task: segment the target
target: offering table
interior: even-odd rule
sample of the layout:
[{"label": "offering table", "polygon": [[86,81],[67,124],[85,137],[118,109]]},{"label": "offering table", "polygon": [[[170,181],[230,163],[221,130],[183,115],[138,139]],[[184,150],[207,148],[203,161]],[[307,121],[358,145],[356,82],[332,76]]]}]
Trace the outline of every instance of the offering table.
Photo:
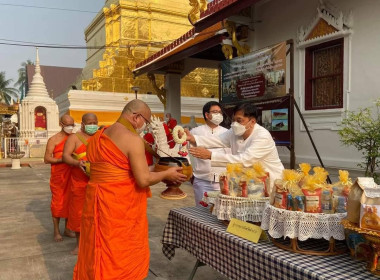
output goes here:
[{"label": "offering table", "polygon": [[[379,279],[365,269],[365,263],[352,260],[348,254],[332,256],[321,256],[303,255],[282,250],[267,241],[260,241],[256,244],[226,232],[226,226],[214,216],[206,208],[196,207],[188,207],[190,208],[172,209],[169,214],[162,238],[163,252],[168,259],[172,259],[175,255],[175,248],[183,248],[197,258],[197,264],[202,263],[211,267],[231,279],[248,280],[256,279],[261,280],[280,280],[287,279],[291,280],[300,279],[325,280],[329,279],[340,280],[361,280]],[[190,278],[195,274],[195,267]]]}]

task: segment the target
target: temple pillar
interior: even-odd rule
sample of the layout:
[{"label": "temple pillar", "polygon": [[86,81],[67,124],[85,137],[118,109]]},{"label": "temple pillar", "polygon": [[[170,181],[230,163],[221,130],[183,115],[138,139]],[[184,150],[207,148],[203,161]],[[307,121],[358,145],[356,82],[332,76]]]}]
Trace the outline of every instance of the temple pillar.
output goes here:
[{"label": "temple pillar", "polygon": [[177,73],[167,73],[165,76],[165,86],[164,86],[166,90],[166,107],[165,114],[167,113],[171,113],[172,117],[175,118],[180,124],[181,116],[181,74]]}]

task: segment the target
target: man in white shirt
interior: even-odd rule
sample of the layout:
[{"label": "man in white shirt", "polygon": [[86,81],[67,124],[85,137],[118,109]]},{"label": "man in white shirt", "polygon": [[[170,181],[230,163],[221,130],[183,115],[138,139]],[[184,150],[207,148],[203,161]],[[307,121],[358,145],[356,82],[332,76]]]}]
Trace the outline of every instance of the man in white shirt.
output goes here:
[{"label": "man in white shirt", "polygon": [[[197,158],[192,159],[194,181],[193,182],[194,193],[196,206],[200,206],[199,202],[201,201],[204,193],[208,191],[219,190],[219,173],[225,171],[225,168],[217,167],[211,167],[211,161]],[[223,115],[221,106],[218,102],[210,101],[203,106],[203,114],[206,124],[196,127],[191,130],[192,135],[201,136],[208,138],[213,138],[227,131],[227,129],[219,125],[223,120]],[[212,149],[209,151],[225,153],[230,149],[218,148],[216,149]]]},{"label": "man in white shirt", "polygon": [[[211,166],[226,166],[227,163],[241,163],[247,167],[251,166],[254,162],[260,162],[264,168],[270,175],[270,189],[267,191],[270,193],[275,179],[280,179],[284,168],[279,158],[277,149],[270,133],[263,127],[256,123],[257,117],[257,111],[256,107],[248,103],[244,103],[236,106],[233,111],[233,123],[228,131],[213,138],[209,137],[194,135],[187,131],[187,139],[191,144],[199,146],[188,149],[192,156],[197,158],[211,160]],[[232,154],[227,154],[219,152],[214,152],[206,148],[230,147]]]}]

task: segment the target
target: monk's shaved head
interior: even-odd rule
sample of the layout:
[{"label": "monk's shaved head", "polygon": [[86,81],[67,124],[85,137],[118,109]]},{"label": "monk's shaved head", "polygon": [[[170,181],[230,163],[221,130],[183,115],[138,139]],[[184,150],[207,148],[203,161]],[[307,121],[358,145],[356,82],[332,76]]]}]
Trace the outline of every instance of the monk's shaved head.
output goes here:
[{"label": "monk's shaved head", "polygon": [[122,112],[123,115],[124,113],[129,115],[135,113],[149,112],[150,114],[150,109],[148,105],[144,102],[138,99],[135,99],[127,103]]},{"label": "monk's shaved head", "polygon": [[93,113],[87,113],[83,115],[82,118],[82,122],[85,123],[89,121],[90,120],[96,120],[97,122],[97,116]]},{"label": "monk's shaved head", "polygon": [[135,99],[127,103],[122,112],[122,116],[127,117],[127,118],[133,115],[134,114],[142,115],[146,120],[150,121],[151,115],[151,111],[148,105],[144,102],[138,99]]},{"label": "monk's shaved head", "polygon": [[64,115],[60,118],[60,122],[63,124],[67,125],[70,124],[74,124],[74,119],[69,115],[66,114]]}]

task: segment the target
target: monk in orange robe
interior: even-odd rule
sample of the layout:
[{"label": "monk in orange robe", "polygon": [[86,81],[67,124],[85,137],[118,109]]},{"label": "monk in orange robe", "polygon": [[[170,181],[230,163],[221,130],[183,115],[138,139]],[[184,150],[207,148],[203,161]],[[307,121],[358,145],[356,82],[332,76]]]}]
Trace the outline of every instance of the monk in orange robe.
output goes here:
[{"label": "monk in orange robe", "polygon": [[91,172],[82,215],[81,232],[78,259],[74,272],[74,280],[106,280],[110,279],[131,280],[141,280],[147,276],[149,267],[149,252],[147,206],[147,199],[150,195],[149,186],[164,180],[168,180],[180,183],[186,181],[186,176],[180,173],[181,168],[174,167],[162,172],[149,172],[145,155],[144,142],[139,135],[148,123],[151,117],[151,112],[149,108],[143,101],[136,99],[129,102],[124,108],[118,121],[112,125],[97,132],[92,138],[87,149],[87,157],[91,164]]},{"label": "monk in orange robe", "polygon": [[[60,233],[59,226],[60,218],[66,218],[66,223],[67,225],[68,211],[68,198],[69,200],[68,182],[70,175],[71,167],[62,161],[62,157],[64,145],[69,135],[71,134],[74,127],[74,119],[68,115],[64,115],[60,120],[61,131],[50,138],[47,143],[44,159],[44,162],[51,165],[50,189],[52,194],[51,205],[51,210],[54,228],[54,237],[55,241],[59,242],[63,240],[62,236]],[[69,230],[65,227],[64,235],[71,237],[75,237],[74,233]]]},{"label": "monk in orange robe", "polygon": [[77,239],[77,244],[75,249],[70,253],[77,254],[78,252],[80,233],[80,225],[87,184],[89,180],[89,174],[88,170],[89,164],[87,160],[86,151],[88,143],[91,137],[98,129],[98,123],[97,116],[92,113],[87,113],[82,116],[81,131],[78,132],[69,136],[65,144],[63,152],[63,161],[72,167],[69,183],[70,198],[69,201],[69,215],[67,227],[71,230],[74,231]]}]

